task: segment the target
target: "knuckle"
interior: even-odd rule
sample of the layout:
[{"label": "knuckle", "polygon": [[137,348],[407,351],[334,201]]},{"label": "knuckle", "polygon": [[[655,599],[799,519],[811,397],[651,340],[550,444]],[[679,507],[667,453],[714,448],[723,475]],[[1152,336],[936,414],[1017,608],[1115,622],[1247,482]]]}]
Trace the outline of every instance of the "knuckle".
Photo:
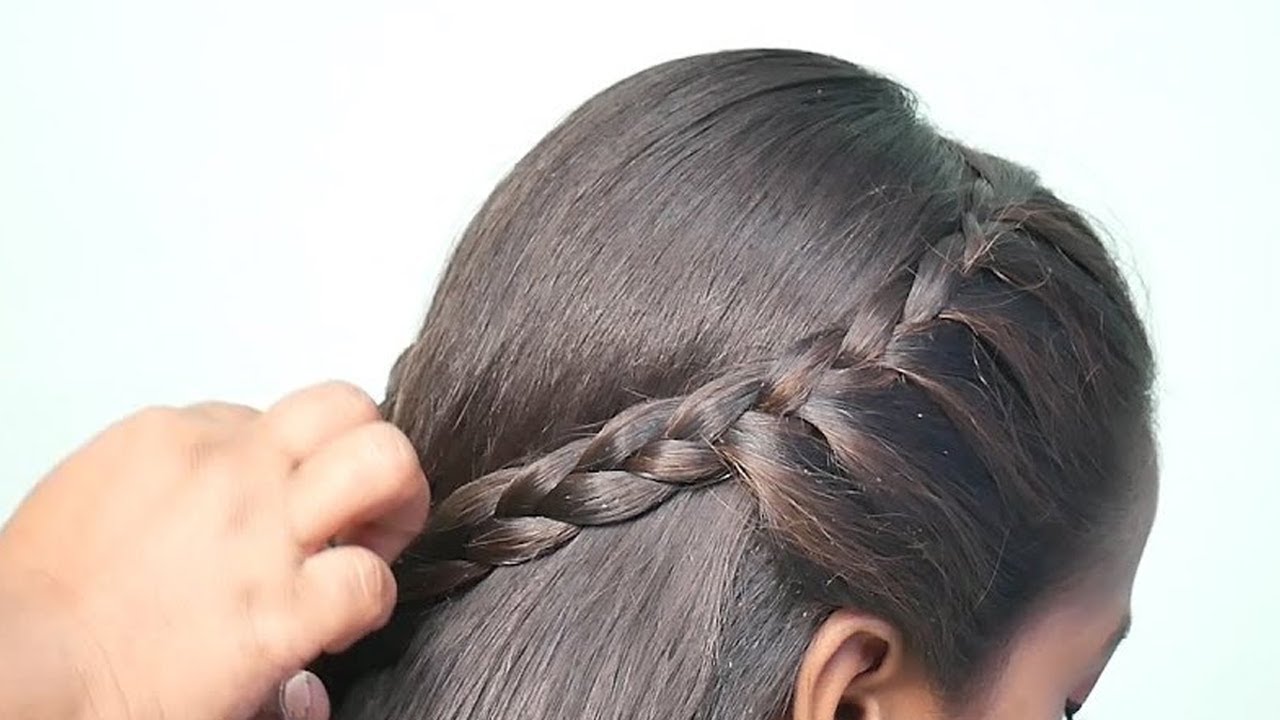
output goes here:
[{"label": "knuckle", "polygon": [[202,471],[214,476],[220,476],[225,473],[221,467],[220,458],[221,446],[205,441],[194,441],[185,446],[186,463],[189,468]]},{"label": "knuckle", "polygon": [[326,404],[330,406],[334,412],[353,419],[366,422],[376,420],[380,415],[378,407],[371,397],[362,389],[351,383],[343,381],[331,381],[321,385],[318,389]]},{"label": "knuckle", "polygon": [[118,430],[128,441],[142,447],[151,448],[150,452],[155,452],[159,449],[166,449],[172,454],[186,456],[184,448],[200,440],[189,417],[182,411],[175,408],[163,406],[152,406],[137,411],[119,426]]},{"label": "knuckle", "polygon": [[128,419],[129,424],[142,431],[150,433],[159,432],[168,432],[185,422],[185,417],[181,411],[175,408],[166,406],[149,406],[136,411]]},{"label": "knuckle", "polygon": [[207,401],[190,406],[188,410],[214,421],[229,422],[242,422],[252,420],[259,415],[259,411],[244,405],[219,401]]}]

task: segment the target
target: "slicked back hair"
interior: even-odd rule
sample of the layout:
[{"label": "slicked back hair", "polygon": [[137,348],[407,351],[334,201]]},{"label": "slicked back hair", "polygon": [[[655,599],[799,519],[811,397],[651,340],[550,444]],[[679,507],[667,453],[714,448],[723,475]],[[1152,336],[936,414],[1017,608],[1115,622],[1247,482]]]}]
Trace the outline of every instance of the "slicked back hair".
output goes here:
[{"label": "slicked back hair", "polygon": [[1152,354],[1121,275],[1089,224],[1020,166],[959,144],[922,121],[908,92],[890,80],[833,57],[763,49],[691,57],[640,72],[591,99],[545,138],[501,183],[465,233],[438,289],[421,333],[394,366],[384,411],[418,446],[436,504],[429,527],[396,567],[402,601],[388,628],[319,667],[340,704],[337,718],[766,719],[785,713],[801,657],[817,625],[836,608],[856,608],[891,621],[945,695],[958,702],[979,686],[1022,621],[1056,587],[1083,571],[1131,509],[1135,482],[1126,469],[1149,424]]}]

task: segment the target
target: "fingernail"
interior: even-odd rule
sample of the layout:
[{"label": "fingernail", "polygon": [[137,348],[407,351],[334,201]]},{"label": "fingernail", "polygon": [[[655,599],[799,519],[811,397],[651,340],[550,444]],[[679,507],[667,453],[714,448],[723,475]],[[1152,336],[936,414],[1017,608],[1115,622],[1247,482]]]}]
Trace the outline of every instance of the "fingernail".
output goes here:
[{"label": "fingernail", "polygon": [[329,716],[329,705],[326,691],[318,677],[307,671],[302,671],[291,677],[282,687],[280,693],[281,714],[289,720],[326,720]]}]

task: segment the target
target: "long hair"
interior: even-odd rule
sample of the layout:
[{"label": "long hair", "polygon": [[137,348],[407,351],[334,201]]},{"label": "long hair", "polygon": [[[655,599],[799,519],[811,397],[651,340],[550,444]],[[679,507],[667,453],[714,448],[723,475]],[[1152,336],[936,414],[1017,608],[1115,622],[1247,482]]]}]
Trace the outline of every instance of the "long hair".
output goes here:
[{"label": "long hair", "polygon": [[345,718],[771,718],[785,712],[799,660],[815,627],[835,608],[857,608],[893,622],[945,695],[957,701],[976,688],[1034,605],[1084,570],[1122,521],[1135,486],[1125,464],[1147,433],[1153,358],[1124,282],[1091,226],[1022,167],[956,143],[922,120],[909,93],[890,80],[835,58],[793,51],[738,51],[687,58],[644,71],[595,96],[548,135],[501,183],[461,238],[420,333],[393,368],[384,411],[418,446],[436,503],[428,529],[396,566],[402,601],[387,628],[321,667]]}]

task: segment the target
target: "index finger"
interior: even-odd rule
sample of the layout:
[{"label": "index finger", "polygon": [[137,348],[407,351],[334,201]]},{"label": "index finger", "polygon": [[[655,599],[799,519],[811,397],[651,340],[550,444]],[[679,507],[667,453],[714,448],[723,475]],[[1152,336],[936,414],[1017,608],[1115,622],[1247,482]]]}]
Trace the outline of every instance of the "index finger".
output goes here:
[{"label": "index finger", "polygon": [[429,512],[429,487],[412,444],[398,428],[386,422],[376,422],[356,428],[326,444],[299,467],[289,485],[293,497],[290,503],[291,525],[299,542],[310,551],[315,551],[335,538],[344,543],[360,545],[372,550],[389,563],[421,532]]},{"label": "index finger", "polygon": [[429,514],[429,498],[428,485],[424,479],[419,486],[420,490],[407,501],[394,506],[387,512],[373,521],[360,524],[348,532],[341,535],[337,540],[369,548],[390,563],[394,561],[422,532]]},{"label": "index finger", "polygon": [[302,462],[333,439],[354,428],[378,420],[380,415],[377,405],[363,390],[347,382],[332,381],[308,387],[285,396],[261,415],[259,422],[266,432],[265,436],[275,448],[296,463]]}]

